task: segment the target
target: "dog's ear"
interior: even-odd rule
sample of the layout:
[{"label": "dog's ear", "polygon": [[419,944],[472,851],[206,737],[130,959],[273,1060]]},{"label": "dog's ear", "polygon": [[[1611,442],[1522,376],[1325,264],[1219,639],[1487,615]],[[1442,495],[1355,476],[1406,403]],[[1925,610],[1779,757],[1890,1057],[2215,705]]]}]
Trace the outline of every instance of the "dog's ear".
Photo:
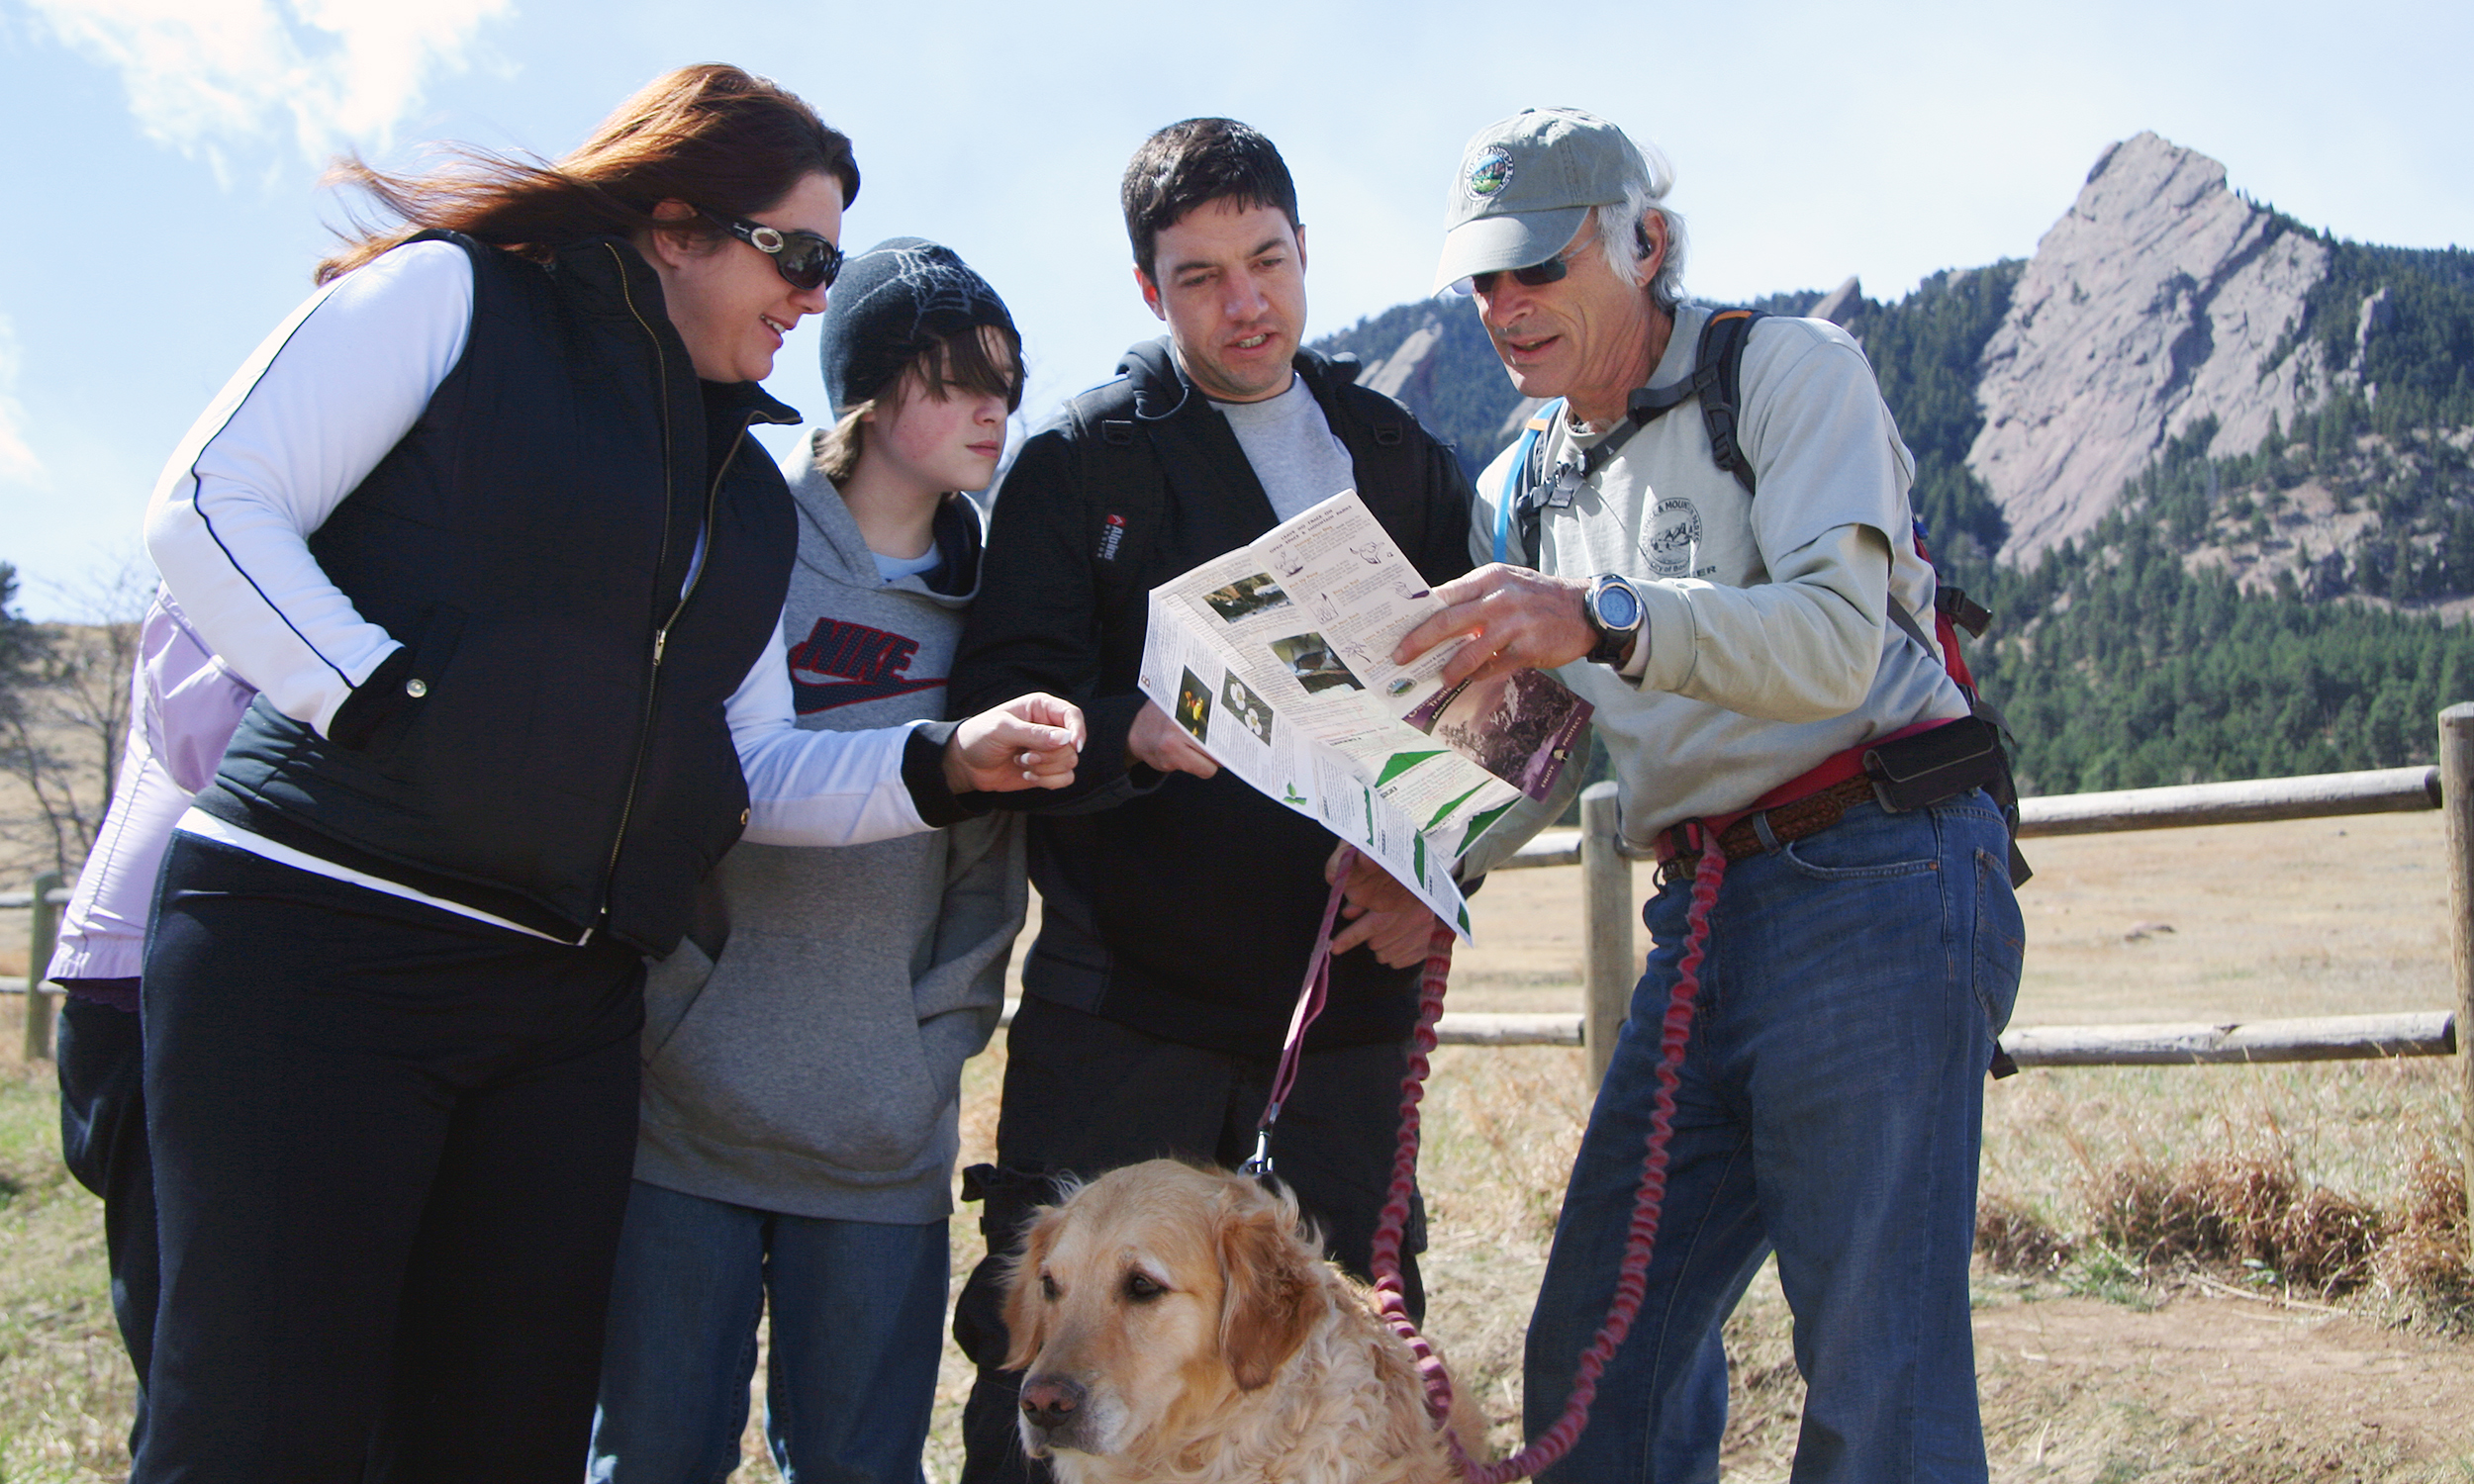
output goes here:
[{"label": "dog's ear", "polygon": [[1238,1388],[1249,1391],[1263,1387],[1305,1341],[1329,1304],[1307,1267],[1312,1258],[1291,1233],[1291,1222],[1276,1204],[1228,1202],[1221,1205],[1217,1238],[1224,1284],[1220,1345]]},{"label": "dog's ear", "polygon": [[1045,1345],[1044,1322],[1048,1308],[1041,1291],[1040,1269],[1062,1224],[1064,1214],[1055,1208],[1046,1208],[1025,1234],[1023,1247],[1008,1272],[1004,1312],[1009,1346],[1000,1368],[1019,1371],[1027,1366]]}]

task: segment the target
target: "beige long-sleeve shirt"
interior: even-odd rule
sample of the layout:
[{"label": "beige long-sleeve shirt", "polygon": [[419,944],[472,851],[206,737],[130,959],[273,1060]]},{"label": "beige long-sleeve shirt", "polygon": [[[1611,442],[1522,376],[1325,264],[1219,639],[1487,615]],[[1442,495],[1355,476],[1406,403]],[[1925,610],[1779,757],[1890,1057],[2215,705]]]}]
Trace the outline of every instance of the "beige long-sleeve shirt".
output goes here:
[{"label": "beige long-sleeve shirt", "polygon": [[[1932,613],[1935,576],[1916,548],[1907,499],[1914,467],[1860,349],[1841,328],[1821,321],[1769,317],[1757,323],[1745,347],[1738,438],[1757,476],[1758,499],[1715,463],[1697,402],[1681,406],[1637,431],[1565,508],[1543,512],[1538,570],[1573,577],[1617,571],[1641,586],[1648,614],[1628,675],[1583,660],[1561,668],[1560,677],[1596,707],[1595,723],[1615,762],[1626,836],[1638,845],[1678,820],[1738,809],[1837,753],[1925,720],[1962,717],[1969,707],[1937,654],[1916,643],[1888,618],[1891,593],[1914,616]],[[1493,560],[1494,523],[1515,449],[1506,449],[1478,480],[1471,548],[1479,562]],[[1652,385],[1662,387],[1689,376],[1708,309],[1684,305]],[[1546,470],[1605,436],[1558,415],[1544,437]]]}]

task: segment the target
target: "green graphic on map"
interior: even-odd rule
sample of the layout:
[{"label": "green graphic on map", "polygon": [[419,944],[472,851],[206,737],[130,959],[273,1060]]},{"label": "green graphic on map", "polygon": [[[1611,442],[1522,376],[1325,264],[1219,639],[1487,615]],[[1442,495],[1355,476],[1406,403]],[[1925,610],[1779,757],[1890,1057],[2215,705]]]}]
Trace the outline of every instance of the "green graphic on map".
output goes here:
[{"label": "green graphic on map", "polygon": [[1377,782],[1379,788],[1385,786],[1420,763],[1441,755],[1442,749],[1392,754],[1381,767]]}]

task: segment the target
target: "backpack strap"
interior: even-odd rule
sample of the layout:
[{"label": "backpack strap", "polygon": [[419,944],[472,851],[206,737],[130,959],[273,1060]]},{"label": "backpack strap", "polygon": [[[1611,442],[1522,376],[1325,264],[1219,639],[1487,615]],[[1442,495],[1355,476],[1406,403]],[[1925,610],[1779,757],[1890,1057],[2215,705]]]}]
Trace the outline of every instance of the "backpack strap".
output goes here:
[{"label": "backpack strap", "polygon": [[[1492,560],[1498,564],[1507,562],[1509,526],[1514,505],[1523,503],[1528,492],[1541,484],[1538,469],[1543,460],[1543,437],[1566,403],[1563,398],[1549,400],[1528,418],[1507,469],[1498,501],[1492,546]],[[1536,507],[1523,510],[1524,564],[1535,567],[1537,529]]]},{"label": "backpack strap", "polygon": [[[1103,387],[1070,404],[1079,457],[1078,472],[1091,513],[1089,545],[1098,583],[1113,593],[1140,579],[1166,522],[1169,457],[1137,415],[1134,402]],[[1350,451],[1359,482],[1381,488],[1417,488],[1425,448],[1407,436],[1411,416],[1393,400],[1355,388],[1357,362],[1335,359],[1327,363],[1331,397],[1325,416]]]},{"label": "backpack strap", "polygon": [[1755,477],[1737,439],[1744,350],[1753,325],[1766,312],[1741,309],[1716,312],[1705,322],[1696,346],[1694,368],[1688,376],[1667,386],[1637,389],[1628,397],[1626,423],[1589,449],[1577,465],[1567,462],[1555,471],[1551,489],[1543,468],[1543,435],[1565,404],[1561,398],[1549,403],[1528,420],[1509,469],[1498,505],[1493,559],[1507,561],[1511,514],[1517,505],[1533,566],[1542,509],[1568,507],[1580,484],[1602,467],[1636,431],[1687,400],[1700,399],[1714,461],[1754,494]]},{"label": "backpack strap", "polygon": [[1716,313],[1705,323],[1697,351],[1693,388],[1698,393],[1714,461],[1742,484],[1749,496],[1757,493],[1755,475],[1737,437],[1742,397],[1742,360],[1753,325],[1766,313],[1759,310],[1732,310]]},{"label": "backpack strap", "polygon": [[[1115,594],[1137,579],[1166,515],[1163,482],[1155,449],[1126,409],[1073,407],[1071,417],[1083,434],[1076,438],[1079,480],[1091,520],[1088,548],[1095,578],[1101,589]],[[1116,416],[1092,416],[1114,411]]]}]

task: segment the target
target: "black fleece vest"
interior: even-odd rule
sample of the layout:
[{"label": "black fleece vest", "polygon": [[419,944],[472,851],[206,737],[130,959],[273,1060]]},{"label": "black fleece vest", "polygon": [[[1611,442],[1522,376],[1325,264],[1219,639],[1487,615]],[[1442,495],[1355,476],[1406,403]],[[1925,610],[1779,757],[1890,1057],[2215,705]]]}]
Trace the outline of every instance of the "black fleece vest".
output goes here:
[{"label": "black fleece vest", "polygon": [[775,464],[744,427],[797,417],[752,386],[733,390],[740,409],[713,429],[738,446],[709,478],[707,405],[649,267],[625,241],[593,238],[540,265],[459,236],[475,267],[475,304],[468,345],[416,425],[309,539],[315,559],[359,611],[411,649],[364,746],[346,749],[259,701],[246,716],[202,806],[272,840],[571,940],[595,928],[651,953],[667,953],[685,928],[695,885],[743,828],[748,796],[722,711],[777,623],[797,536],[789,494]]}]

